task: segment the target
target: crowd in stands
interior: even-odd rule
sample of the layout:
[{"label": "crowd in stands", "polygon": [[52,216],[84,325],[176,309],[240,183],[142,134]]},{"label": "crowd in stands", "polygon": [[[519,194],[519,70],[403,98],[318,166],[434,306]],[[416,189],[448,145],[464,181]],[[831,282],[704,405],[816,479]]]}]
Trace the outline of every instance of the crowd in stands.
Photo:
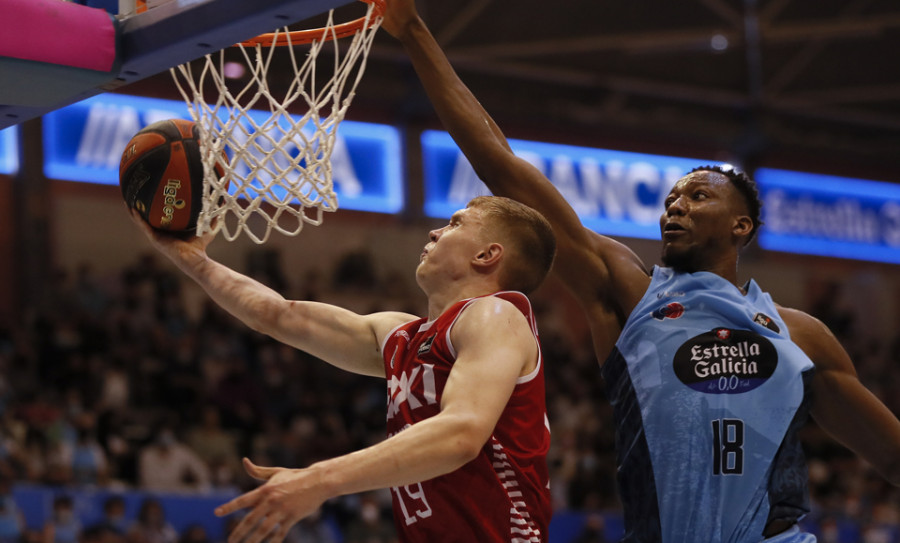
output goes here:
[{"label": "crowd in stands", "polygon": [[[135,519],[125,519],[113,499],[105,523],[82,527],[62,492],[45,527],[38,530],[25,527],[9,489],[17,484],[38,484],[61,488],[143,489],[162,493],[239,492],[257,484],[244,475],[239,458],[246,455],[258,464],[297,467],[364,447],[383,438],[385,390],[383,381],[345,373],[246,328],[203,297],[187,295],[191,286],[179,273],[148,255],[113,276],[95,274],[89,266],[58,274],[39,305],[28,309],[20,323],[0,323],[0,543],[208,543],[202,526],[177,532],[166,521],[165,512],[150,498]],[[589,340],[561,318],[557,290],[549,287],[534,297],[546,363],[548,406],[554,436],[550,460],[555,511],[588,511],[579,543],[605,542],[602,512],[617,512],[612,419]],[[888,543],[900,541],[900,492],[810,424],[805,432],[814,509],[805,522],[823,543],[842,542]],[[363,251],[346,254],[333,269],[288,278],[281,268],[277,252],[255,254],[244,271],[289,297],[335,302],[361,312],[389,309],[425,313],[412,276],[379,272],[373,256]],[[389,543],[395,541],[391,521],[389,490],[330,500],[317,515],[298,524],[289,536],[289,543]],[[900,370],[900,341],[856,343],[853,315],[812,299],[808,309],[828,324],[852,353],[863,381],[895,411],[900,410]]]}]

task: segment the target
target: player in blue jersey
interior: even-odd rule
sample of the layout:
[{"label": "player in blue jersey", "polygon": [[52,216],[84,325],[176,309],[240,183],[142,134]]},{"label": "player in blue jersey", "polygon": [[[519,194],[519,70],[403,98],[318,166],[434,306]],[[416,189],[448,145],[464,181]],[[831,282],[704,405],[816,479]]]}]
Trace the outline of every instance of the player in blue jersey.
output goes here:
[{"label": "player in blue jersey", "polygon": [[559,243],[554,272],[574,294],[584,309],[616,419],[619,484],[625,511],[627,542],[810,542],[816,538],[799,530],[797,521],[809,510],[806,468],[796,433],[810,414],[822,428],[876,468],[890,482],[900,485],[900,421],[861,384],[846,352],[824,324],[804,312],[778,306],[753,282],[738,284],[738,254],[760,227],[760,204],[754,183],[742,173],[706,166],[681,177],[669,194],[660,220],[663,266],[648,270],[635,253],[625,245],[584,228],[575,212],[541,172],[512,152],[502,132],[463,83],[416,12],[413,0],[391,0],[383,27],[403,44],[440,118],[478,174],[495,194],[511,197],[538,209],[550,220]]}]

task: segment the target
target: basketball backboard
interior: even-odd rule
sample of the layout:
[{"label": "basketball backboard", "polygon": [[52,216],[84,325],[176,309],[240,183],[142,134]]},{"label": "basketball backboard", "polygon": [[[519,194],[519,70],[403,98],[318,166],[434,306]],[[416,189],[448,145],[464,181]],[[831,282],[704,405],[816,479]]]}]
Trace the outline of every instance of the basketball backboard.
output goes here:
[{"label": "basketball backboard", "polygon": [[[89,97],[142,79],[241,41],[311,17],[353,1],[351,0],[169,0],[148,11],[113,21],[118,35],[116,42],[117,68],[109,72],[85,70],[56,64],[0,56],[0,71],[5,82],[0,91],[0,129],[20,123]],[[0,0],[0,5],[19,3],[23,0]],[[53,39],[52,35],[41,39]]]}]

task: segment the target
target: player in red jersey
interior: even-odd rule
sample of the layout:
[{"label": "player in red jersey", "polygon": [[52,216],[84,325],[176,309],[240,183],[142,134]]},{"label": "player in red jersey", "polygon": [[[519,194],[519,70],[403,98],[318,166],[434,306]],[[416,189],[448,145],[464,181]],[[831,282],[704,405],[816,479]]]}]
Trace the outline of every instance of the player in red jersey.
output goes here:
[{"label": "player in red jersey", "polygon": [[134,213],[134,221],[157,248],[203,288],[215,302],[252,328],[351,372],[387,377],[390,396],[388,414],[389,437],[376,445],[300,469],[256,466],[245,458],[246,470],[265,484],[215,509],[220,517],[242,509],[249,510],[229,536],[229,543],[279,542],[293,525],[333,496],[391,487],[397,531],[403,543],[472,542],[540,543],[547,540],[550,502],[546,457],[550,441],[544,398],[543,366],[533,318],[526,295],[543,281],[555,255],[555,240],[546,219],[530,208],[506,198],[478,197],[453,215],[446,227],[431,231],[416,270],[416,280],[428,298],[427,319],[396,311],[361,315],[329,304],[286,300],[279,293],[207,257],[210,236],[184,240],[152,230]]},{"label": "player in red jersey", "polygon": [[[463,468],[433,479],[402,487],[393,487],[393,510],[396,526],[409,526],[410,541],[432,542],[439,541],[544,541],[549,517],[548,473],[545,457],[549,443],[549,431],[545,416],[545,391],[540,351],[532,370],[520,376],[490,437],[477,456]],[[454,326],[465,310],[482,300],[482,297],[458,301],[432,321],[423,318],[401,325],[390,333],[384,343],[387,376],[389,385],[388,432],[392,436],[412,425],[441,413],[443,396],[457,360]],[[513,304],[526,318],[536,338],[537,334],[529,300],[521,292],[500,292],[492,295]]]}]

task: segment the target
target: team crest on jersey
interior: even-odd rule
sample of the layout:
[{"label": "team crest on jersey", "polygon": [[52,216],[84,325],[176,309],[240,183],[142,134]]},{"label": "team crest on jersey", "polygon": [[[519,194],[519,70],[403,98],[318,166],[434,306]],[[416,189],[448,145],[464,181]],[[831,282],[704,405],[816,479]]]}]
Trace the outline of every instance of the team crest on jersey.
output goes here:
[{"label": "team crest on jersey", "polygon": [[753,317],[754,322],[771,330],[777,334],[780,333],[780,329],[772,318],[762,313],[758,313]]},{"label": "team crest on jersey", "polygon": [[425,340],[419,347],[417,353],[418,356],[421,356],[429,352],[431,349],[432,344],[435,338],[435,335],[432,335]]},{"label": "team crest on jersey", "polygon": [[677,350],[673,362],[674,372],[681,382],[699,392],[714,394],[740,394],[757,388],[773,375],[778,364],[778,354],[773,344],[766,338],[751,331],[719,328],[694,337],[687,341]]},{"label": "team crest on jersey", "polygon": [[672,319],[676,319],[680,317],[684,314],[684,306],[677,302],[671,302],[662,307],[659,308],[652,312],[652,315],[654,319],[662,321],[667,318]]}]

